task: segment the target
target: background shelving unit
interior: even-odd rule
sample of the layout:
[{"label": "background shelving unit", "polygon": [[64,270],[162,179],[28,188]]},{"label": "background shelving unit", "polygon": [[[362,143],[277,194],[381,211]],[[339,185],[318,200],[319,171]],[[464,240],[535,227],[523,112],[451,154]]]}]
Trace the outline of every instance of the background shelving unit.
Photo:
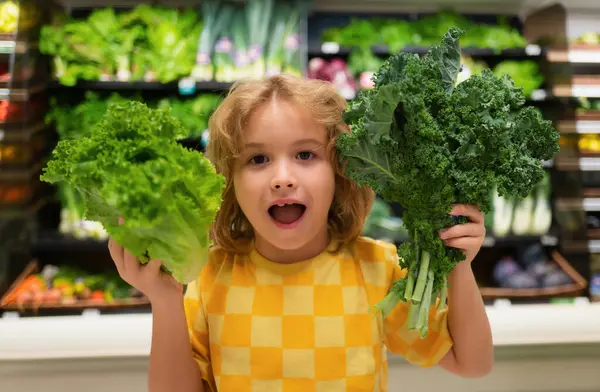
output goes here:
[{"label": "background shelving unit", "polygon": [[[514,227],[520,219],[530,219],[529,227],[536,220],[534,212],[515,214],[516,206],[510,208],[510,230],[504,233],[495,230],[493,218],[488,225],[488,235],[475,265],[486,301],[507,298],[515,302],[550,302],[560,297],[590,297],[587,286],[597,263],[590,253],[600,252],[600,237],[594,229],[600,229],[600,195],[593,192],[596,171],[600,171],[600,156],[583,156],[577,146],[573,149],[564,146],[556,160],[546,164],[550,178],[549,199],[551,203],[544,213],[551,216],[551,225],[535,232],[522,229],[515,235]],[[453,3],[457,12],[474,23],[496,25],[499,15],[526,40],[518,46],[501,48],[469,47],[463,49],[464,56],[493,68],[505,61],[535,64],[544,80],[530,91],[528,104],[538,107],[567,137],[600,132],[600,114],[596,123],[578,121],[575,97],[582,95],[600,96],[600,84],[584,89],[571,87],[578,70],[600,74],[600,57],[594,57],[595,51],[569,47],[566,30],[569,24],[565,7],[558,5],[547,7],[536,1],[481,2],[465,0]],[[20,126],[18,134],[23,141],[40,133],[49,139],[49,146],[74,128],[67,120],[87,128],[101,109],[100,103],[117,93],[121,98],[134,98],[157,104],[175,105],[205,96],[221,97],[234,81],[195,80],[192,70],[164,83],[151,80],[121,80],[115,75],[104,75],[103,80],[80,80],[67,86],[54,78],[51,55],[39,57],[44,63],[37,63],[35,83],[0,85],[0,100],[4,97],[10,102],[31,102],[36,96],[44,96],[45,108],[32,110]],[[339,67],[346,81],[353,78],[354,92],[361,87],[361,74],[373,69],[359,69],[352,75],[346,66],[358,48],[325,39],[328,29],[347,26],[355,17],[369,22],[380,18],[415,22],[444,10],[432,2],[405,2],[399,6],[382,1],[328,1],[313,1],[311,9],[303,8],[295,32],[294,47],[301,62],[296,68],[310,77],[325,78],[310,67],[318,61],[339,60],[347,68]],[[108,253],[104,234],[96,227],[79,220],[69,230],[63,229],[65,198],[52,196],[45,199],[39,210],[30,210],[30,233],[22,243],[20,258],[6,256],[0,259],[0,296],[31,260],[37,260],[41,266],[57,264],[84,267],[92,274],[113,269]],[[541,284],[524,292],[522,284],[507,284],[499,288],[498,263],[513,259],[523,276],[531,273],[518,258],[537,247],[542,246],[544,256],[538,255],[538,267],[556,254],[567,264],[572,282],[561,281],[565,287],[574,282],[579,285],[571,290],[549,291]],[[62,14],[83,21],[95,11],[111,6],[121,12],[133,9],[140,1],[120,1],[116,2],[63,0],[44,7],[32,0],[48,25]],[[18,59],[43,48],[38,31],[16,39],[0,41],[0,58],[8,58],[10,64],[22,64]],[[405,238],[399,231],[401,207],[393,205],[375,224],[374,236],[400,243]],[[372,55],[380,61],[390,54],[390,49],[375,38],[368,46]],[[181,142],[202,151],[203,142],[201,125],[192,124],[194,135]],[[202,8],[194,1],[152,3],[197,10],[201,14]],[[409,44],[401,50],[424,55],[427,45]],[[12,228],[12,221],[0,219],[0,241],[13,242],[2,230],[2,226]],[[0,181],[14,177],[16,172],[0,169]],[[35,153],[35,163],[41,164],[49,149]],[[248,3],[233,0],[230,5],[239,11]],[[37,172],[20,170],[25,179],[35,177]],[[546,272],[556,272],[556,263],[551,263]],[[182,116],[194,117],[194,112],[182,111]],[[473,62],[465,62],[465,66],[473,68]],[[209,110],[197,116],[209,116]],[[27,170],[40,170],[34,165]],[[551,30],[546,21],[553,21]],[[295,6],[308,7],[304,2]]]}]

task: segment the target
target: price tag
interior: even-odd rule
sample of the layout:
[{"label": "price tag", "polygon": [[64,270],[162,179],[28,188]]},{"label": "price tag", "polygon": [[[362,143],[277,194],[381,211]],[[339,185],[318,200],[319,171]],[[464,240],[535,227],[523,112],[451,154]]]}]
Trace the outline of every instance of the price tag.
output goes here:
[{"label": "price tag", "polygon": [[180,80],[178,84],[179,92],[182,95],[193,95],[196,91],[196,83],[194,79],[190,78],[185,78]]},{"label": "price tag", "polygon": [[485,247],[493,247],[495,244],[496,243],[495,238],[491,237],[485,237],[482,245]]},{"label": "price tag", "polygon": [[525,49],[525,53],[529,56],[539,56],[541,53],[541,48],[539,45],[531,44],[529,45],[527,45]]},{"label": "price tag", "polygon": [[208,130],[204,130],[201,136],[201,143],[204,148],[207,146],[209,139],[209,132]]},{"label": "price tag", "polygon": [[335,54],[339,53],[340,47],[338,43],[334,42],[324,42],[321,46],[321,51],[325,54]]},{"label": "price tag", "polygon": [[13,312],[9,311],[4,313],[3,312],[2,318],[5,319],[19,319],[20,317],[20,316],[18,312]]},{"label": "price tag", "polygon": [[531,95],[531,100],[536,101],[542,101],[546,99],[547,97],[547,93],[546,91],[542,89],[537,89],[539,90],[534,90]]},{"label": "price tag", "polygon": [[588,251],[591,253],[600,253],[600,240],[592,240],[588,241]]},{"label": "price tag", "polygon": [[499,308],[506,308],[511,306],[512,304],[510,300],[509,299],[505,299],[502,298],[494,300],[494,305],[492,306]]},{"label": "price tag", "polygon": [[85,317],[99,317],[101,314],[99,310],[98,309],[90,308],[88,309],[84,309],[82,312],[82,316]]},{"label": "price tag", "polygon": [[542,235],[540,239],[541,243],[546,246],[556,246],[558,243],[558,238],[554,236],[548,235]]}]

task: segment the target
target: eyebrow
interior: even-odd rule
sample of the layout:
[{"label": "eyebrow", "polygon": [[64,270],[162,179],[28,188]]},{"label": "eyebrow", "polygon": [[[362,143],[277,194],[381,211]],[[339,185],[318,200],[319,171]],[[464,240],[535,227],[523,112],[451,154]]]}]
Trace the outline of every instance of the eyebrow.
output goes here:
[{"label": "eyebrow", "polygon": [[[324,144],[315,139],[311,138],[304,138],[306,139],[301,139],[296,141],[291,145],[298,146],[298,145],[315,144],[321,146]],[[265,146],[265,143],[249,142],[251,143],[247,143],[243,146],[246,148],[260,148]]]}]

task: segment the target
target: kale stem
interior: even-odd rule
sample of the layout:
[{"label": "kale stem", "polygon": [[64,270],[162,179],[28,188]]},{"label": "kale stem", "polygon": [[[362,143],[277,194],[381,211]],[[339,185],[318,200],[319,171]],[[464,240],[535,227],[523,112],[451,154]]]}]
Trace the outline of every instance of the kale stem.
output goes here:
[{"label": "kale stem", "polygon": [[444,276],[440,293],[439,303],[438,306],[438,310],[443,310],[446,306],[447,297],[448,291],[448,287],[447,276]]},{"label": "kale stem", "polygon": [[412,300],[416,302],[421,302],[423,298],[423,294],[426,286],[430,260],[430,255],[428,251],[423,251],[421,257],[421,262],[416,284],[412,297]]},{"label": "kale stem", "polygon": [[419,308],[420,310],[419,304],[412,301],[409,301],[409,312],[407,324],[408,324],[408,329],[411,330],[416,330],[417,328],[419,317]]},{"label": "kale stem", "polygon": [[415,249],[414,256],[413,260],[408,261],[409,265],[407,273],[408,274],[407,278],[407,282],[405,290],[404,297],[407,300],[411,299],[413,294],[415,283],[415,267],[420,256],[419,251],[419,244],[418,239],[415,235]]},{"label": "kale stem", "polygon": [[428,330],[429,312],[432,305],[431,304],[433,289],[433,285],[435,277],[433,271],[430,270],[427,276],[427,287],[426,287],[423,299],[420,304],[419,311],[418,321],[417,325],[417,329],[420,333],[420,336],[423,338],[427,336]]}]

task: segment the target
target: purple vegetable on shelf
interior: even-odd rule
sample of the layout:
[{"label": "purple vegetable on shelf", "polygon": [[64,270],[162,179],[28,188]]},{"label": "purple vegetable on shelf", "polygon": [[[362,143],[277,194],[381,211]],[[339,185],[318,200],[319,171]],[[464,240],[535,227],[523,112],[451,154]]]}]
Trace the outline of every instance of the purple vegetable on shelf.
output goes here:
[{"label": "purple vegetable on shelf", "polygon": [[521,271],[515,274],[510,276],[503,282],[502,287],[516,289],[528,289],[535,288],[539,287],[538,281],[532,276],[525,272]]},{"label": "purple vegetable on shelf", "polygon": [[501,285],[511,276],[521,271],[520,267],[515,260],[509,257],[505,257],[497,262],[494,268],[493,276],[496,282]]},{"label": "purple vegetable on shelf", "polygon": [[553,271],[546,275],[543,281],[543,287],[548,288],[557,287],[573,283],[572,279],[564,272],[559,269],[554,269]]}]

